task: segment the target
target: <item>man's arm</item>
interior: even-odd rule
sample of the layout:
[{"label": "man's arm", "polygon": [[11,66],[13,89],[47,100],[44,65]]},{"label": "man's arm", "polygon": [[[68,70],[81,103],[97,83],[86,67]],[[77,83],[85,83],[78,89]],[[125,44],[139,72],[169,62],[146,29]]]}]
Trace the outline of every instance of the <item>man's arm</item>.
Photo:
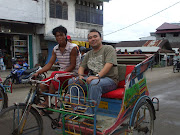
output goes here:
[{"label": "man's arm", "polygon": [[77,48],[75,47],[74,47],[71,52],[70,55],[70,66],[65,69],[64,71],[69,72],[73,71],[75,69],[76,65],[77,52]]},{"label": "man's arm", "polygon": [[84,74],[85,67],[84,69],[81,65],[78,70],[79,77],[80,76]]},{"label": "man's arm", "polygon": [[95,79],[99,79],[100,76],[101,77],[105,76],[108,72],[109,72],[113,65],[112,63],[106,63],[102,70],[98,73],[99,75],[99,77],[98,77],[96,76],[91,76],[87,78],[87,79],[86,81],[89,85],[91,81]]},{"label": "man's arm", "polygon": [[102,77],[106,75],[110,70],[113,66],[113,64],[111,63],[106,63],[103,69],[98,73],[100,77]]}]

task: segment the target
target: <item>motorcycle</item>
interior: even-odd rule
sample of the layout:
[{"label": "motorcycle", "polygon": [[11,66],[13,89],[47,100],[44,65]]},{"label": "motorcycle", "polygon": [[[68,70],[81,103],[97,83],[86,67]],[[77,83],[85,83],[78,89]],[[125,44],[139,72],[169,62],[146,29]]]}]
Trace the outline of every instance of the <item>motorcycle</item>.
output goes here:
[{"label": "motorcycle", "polygon": [[177,70],[179,73],[180,69],[180,59],[176,59],[178,60],[174,60],[173,63],[173,72],[175,73]]},{"label": "motorcycle", "polygon": [[[9,75],[8,75],[3,83],[3,85],[7,86],[7,85],[9,86],[13,84],[24,84],[29,83],[29,78],[34,74],[41,69],[43,68],[40,66],[30,69],[28,69],[29,65],[27,63],[23,63],[23,66],[21,66],[18,64],[14,64],[14,67]],[[38,80],[42,80],[46,78],[46,76],[44,72],[42,75],[41,73],[38,77]]]}]

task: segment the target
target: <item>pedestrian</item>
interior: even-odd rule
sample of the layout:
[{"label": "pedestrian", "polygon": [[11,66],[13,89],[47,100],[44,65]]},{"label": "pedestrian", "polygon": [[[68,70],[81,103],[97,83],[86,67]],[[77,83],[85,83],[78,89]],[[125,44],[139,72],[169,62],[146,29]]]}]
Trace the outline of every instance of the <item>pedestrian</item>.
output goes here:
[{"label": "pedestrian", "polygon": [[[67,41],[67,29],[61,25],[58,27],[54,28],[52,32],[55,37],[58,44],[53,48],[52,55],[50,61],[40,70],[36,73],[34,75],[35,77],[42,73],[47,71],[50,69],[57,59],[60,67],[59,71],[54,71],[51,75],[51,76],[45,79],[44,80],[44,81],[50,79],[50,78],[54,78],[55,74],[59,73],[58,74],[70,72],[78,72],[78,70],[80,62],[80,55],[78,55],[77,50],[77,45],[75,44],[73,44]],[[52,94],[57,90],[59,86],[59,82],[54,81],[51,81],[47,82],[47,85],[41,84],[40,83],[40,88],[42,92],[48,92]],[[44,96],[45,100],[44,103],[39,104],[38,106],[43,108],[48,106],[48,96]],[[58,77],[58,81],[59,79],[61,84],[67,79],[73,77],[71,76],[67,76],[65,77]],[[47,86],[48,85],[50,86]]]},{"label": "pedestrian", "polygon": [[[88,37],[88,41],[92,48],[92,50],[88,52],[84,58],[84,59],[80,65],[78,72],[79,76],[79,80],[75,83],[81,86],[84,90],[85,91],[87,91],[86,86],[82,81],[81,79],[83,79],[86,81],[88,89],[88,98],[96,101],[98,106],[100,102],[102,93],[103,94],[109,92],[116,89],[117,88],[118,78],[117,58],[115,50],[112,46],[108,45],[102,45],[102,42],[101,33],[95,29],[93,29],[89,32]],[[78,91],[76,87],[74,87],[73,83],[73,79],[70,79],[68,83],[69,84],[69,88],[68,92],[72,94],[69,96],[76,96],[78,95]],[[91,71],[89,75],[85,76],[83,76],[84,72],[87,68]],[[85,113],[88,114],[92,114],[92,109],[88,108]],[[80,94],[82,97],[83,93],[82,90],[80,90]]]},{"label": "pedestrian", "polygon": [[129,54],[127,51],[127,50],[126,48],[124,54]]}]

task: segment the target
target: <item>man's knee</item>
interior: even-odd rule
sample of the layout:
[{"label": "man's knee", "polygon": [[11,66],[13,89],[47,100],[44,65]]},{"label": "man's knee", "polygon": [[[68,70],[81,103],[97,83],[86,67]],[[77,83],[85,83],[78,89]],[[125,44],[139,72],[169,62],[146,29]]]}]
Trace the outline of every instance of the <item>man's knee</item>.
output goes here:
[{"label": "man's knee", "polygon": [[73,80],[71,79],[69,79],[68,84],[72,84],[73,82]]},{"label": "man's knee", "polygon": [[90,85],[94,86],[92,85],[98,85],[100,80],[99,79],[95,79],[91,81],[90,84]]}]

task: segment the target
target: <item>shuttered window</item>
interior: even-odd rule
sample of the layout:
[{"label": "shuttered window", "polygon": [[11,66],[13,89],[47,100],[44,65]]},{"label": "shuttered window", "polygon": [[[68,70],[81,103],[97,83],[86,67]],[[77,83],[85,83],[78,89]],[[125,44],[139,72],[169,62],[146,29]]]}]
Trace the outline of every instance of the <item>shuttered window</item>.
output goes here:
[{"label": "shuttered window", "polygon": [[54,0],[50,0],[50,4],[49,8],[50,6],[49,12],[50,10],[50,16],[51,18],[55,18],[55,5],[56,5]]},{"label": "shuttered window", "polygon": [[66,2],[63,3],[62,18],[64,18],[62,19],[68,20],[68,6]]},{"label": "shuttered window", "polygon": [[103,25],[103,7],[102,5],[98,5],[94,3],[86,2],[87,1],[76,0],[75,9],[75,13],[76,11],[75,15],[76,21],[90,23],[96,24]]},{"label": "shuttered window", "polygon": [[50,13],[50,18],[55,18],[68,20],[68,4],[65,2],[62,4],[60,0],[56,0],[56,3],[55,0],[50,0],[49,13],[50,11],[49,15]]},{"label": "shuttered window", "polygon": [[62,19],[62,3],[58,0],[57,0],[56,5],[56,18]]}]

